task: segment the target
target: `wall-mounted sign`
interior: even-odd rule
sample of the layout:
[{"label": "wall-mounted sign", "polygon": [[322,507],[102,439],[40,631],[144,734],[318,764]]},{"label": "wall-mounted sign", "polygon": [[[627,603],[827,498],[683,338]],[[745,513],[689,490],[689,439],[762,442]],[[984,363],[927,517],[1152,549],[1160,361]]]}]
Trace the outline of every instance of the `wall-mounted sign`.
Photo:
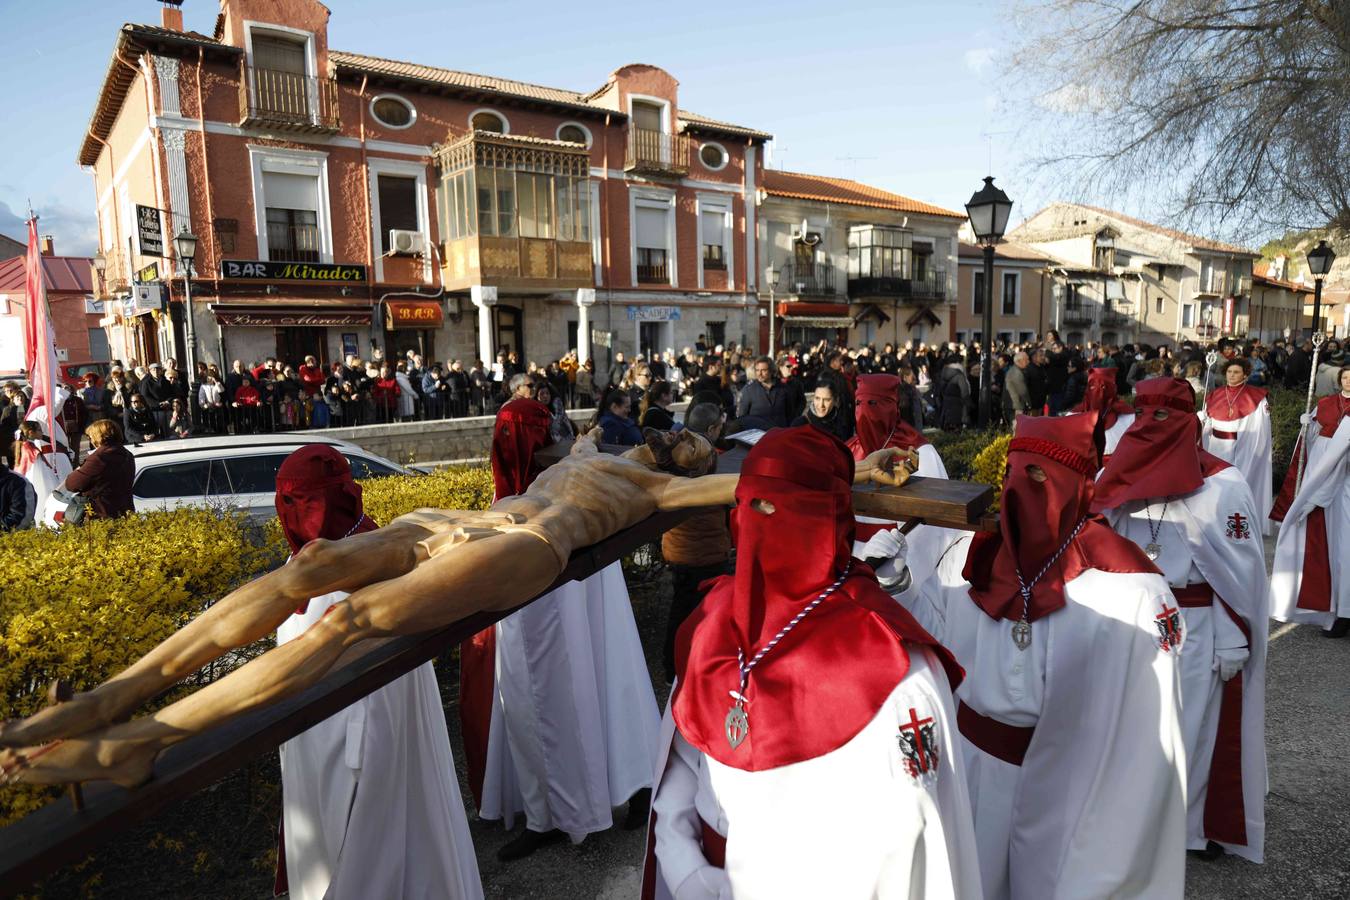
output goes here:
[{"label": "wall-mounted sign", "polygon": [[343,350],[344,358],[351,356],[357,356],[359,352],[358,343],[358,337],[357,333],[342,333],[341,340]]},{"label": "wall-mounted sign", "polygon": [[369,325],[372,317],[370,311],[282,310],[271,309],[257,310],[229,310],[217,308],[213,310],[217,323],[223,326],[250,327],[344,327]]},{"label": "wall-mounted sign", "polygon": [[607,348],[611,348],[612,338],[612,331],[592,330],[591,335],[592,343],[597,346]]},{"label": "wall-mounted sign", "polygon": [[155,283],[151,284],[133,284],[129,297],[123,302],[124,314],[128,316],[134,316],[160,310],[162,309],[162,284]]},{"label": "wall-mounted sign", "polygon": [[1235,298],[1231,295],[1223,299],[1223,310],[1222,329],[1225,334],[1232,334],[1234,329],[1235,321]]},{"label": "wall-mounted sign", "polygon": [[631,321],[679,321],[681,317],[680,307],[666,306],[627,306],[627,318]]},{"label": "wall-mounted sign", "polygon": [[385,303],[387,329],[428,329],[441,327],[444,317],[440,301],[417,301],[389,301]]},{"label": "wall-mounted sign", "polygon": [[135,281],[139,283],[147,283],[159,280],[159,268],[157,262],[153,262],[135,272]]},{"label": "wall-mounted sign", "polygon": [[140,255],[164,257],[164,249],[162,220],[159,209],[138,204],[135,208]]},{"label": "wall-mounted sign", "polygon": [[106,304],[104,300],[89,296],[84,297],[85,314],[98,315],[103,316],[106,312]]},{"label": "wall-mounted sign", "polygon": [[259,281],[294,281],[316,283],[364,284],[367,280],[367,270],[364,265],[344,264],[223,260],[221,264],[221,277],[227,279]]}]

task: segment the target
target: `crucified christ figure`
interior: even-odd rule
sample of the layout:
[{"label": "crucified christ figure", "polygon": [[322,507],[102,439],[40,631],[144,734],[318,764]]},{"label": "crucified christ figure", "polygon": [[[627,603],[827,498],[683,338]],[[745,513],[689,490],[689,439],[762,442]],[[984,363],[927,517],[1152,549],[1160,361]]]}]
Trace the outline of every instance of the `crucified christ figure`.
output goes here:
[{"label": "crucified christ figure", "polygon": [[[541,473],[524,494],[500,499],[488,511],[416,510],[377,530],[336,541],[313,540],[283,566],[235,590],[124,671],[95,688],[25,719],[0,723],[0,769],[0,782],[63,783],[105,779],[130,788],[151,778],[155,757],[168,746],[303,690],[321,678],[349,646],[368,639],[421,633],[441,628],[475,612],[509,609],[545,591],[564,569],[574,549],[590,545],[638,523],[656,511],[733,504],[737,474],[683,478],[652,469],[646,446],[616,457],[598,451],[596,429],[575,444],[569,457]],[[350,591],[301,637],[270,650],[221,679],[148,716],[122,722],[142,704],[226,652],[266,637],[301,603],[332,591]],[[855,482],[902,485],[918,463],[903,451],[884,448],[857,464]],[[673,461],[685,470],[700,471],[714,450],[703,437],[684,430],[671,446]]]}]

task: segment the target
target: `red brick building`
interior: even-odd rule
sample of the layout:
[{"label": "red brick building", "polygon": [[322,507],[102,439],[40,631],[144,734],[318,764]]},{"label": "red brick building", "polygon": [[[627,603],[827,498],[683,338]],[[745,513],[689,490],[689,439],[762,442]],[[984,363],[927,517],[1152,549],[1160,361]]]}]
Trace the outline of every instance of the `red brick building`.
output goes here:
[{"label": "red brick building", "polygon": [[[43,237],[41,245],[43,273],[56,342],[58,361],[62,363],[108,362],[109,352],[105,332],[101,326],[102,304],[94,298],[90,258],[84,257],[55,256],[52,237]],[[0,260],[0,375],[13,374],[24,366],[23,320],[25,312],[26,284],[25,255]]]},{"label": "red brick building", "polygon": [[[93,172],[106,274],[100,291],[111,299],[113,354],[148,359],[184,355],[187,336],[182,268],[172,257],[172,236],[184,229],[199,237],[191,283],[198,360],[314,355],[330,362],[346,352],[418,350],[435,359],[472,358],[507,347],[541,363],[557,357],[592,330],[609,332],[614,350],[677,348],[706,333],[710,342],[754,340],[758,330],[755,200],[767,134],[681,110],[676,78],[656,66],[623,65],[594,91],[571,91],[331,49],[327,41],[328,9],[314,0],[224,0],[212,35],[184,31],[180,11],[166,7],[162,26],[123,26],[78,159]],[[159,282],[161,296],[133,289],[139,281]]]}]

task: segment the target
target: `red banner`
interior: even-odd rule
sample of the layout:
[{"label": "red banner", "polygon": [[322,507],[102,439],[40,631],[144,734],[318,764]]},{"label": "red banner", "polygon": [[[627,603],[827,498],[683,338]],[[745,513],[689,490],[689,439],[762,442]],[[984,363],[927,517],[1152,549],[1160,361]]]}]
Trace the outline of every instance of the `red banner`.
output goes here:
[{"label": "red banner", "polygon": [[440,328],[444,319],[443,309],[439,301],[417,301],[387,301],[385,305],[386,309],[386,326],[390,329],[429,329]]},{"label": "red banner", "polygon": [[1223,311],[1222,330],[1224,334],[1232,334],[1235,322],[1235,297],[1230,295],[1224,298],[1223,305]]}]

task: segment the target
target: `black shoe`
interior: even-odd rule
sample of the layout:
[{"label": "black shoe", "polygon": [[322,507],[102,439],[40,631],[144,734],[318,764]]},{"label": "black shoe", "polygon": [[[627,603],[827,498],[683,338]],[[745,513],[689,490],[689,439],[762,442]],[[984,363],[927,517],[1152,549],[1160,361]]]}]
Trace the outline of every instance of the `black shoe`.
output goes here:
[{"label": "black shoe", "polygon": [[1341,638],[1346,636],[1350,631],[1350,618],[1337,618],[1330,628],[1323,630],[1322,636],[1326,638]]},{"label": "black shoe", "polygon": [[527,828],[521,835],[500,848],[497,854],[497,859],[502,862],[509,862],[527,857],[544,846],[562,841],[566,837],[562,831],[555,829],[545,832],[536,832]]},{"label": "black shoe", "polygon": [[637,791],[630,799],[627,812],[622,826],[624,830],[637,830],[646,827],[649,819],[651,797],[652,793],[650,787]]},{"label": "black shoe", "polygon": [[1205,861],[1214,861],[1223,857],[1225,852],[1221,845],[1213,841],[1208,841],[1205,848],[1198,850],[1187,850],[1189,854]]}]

